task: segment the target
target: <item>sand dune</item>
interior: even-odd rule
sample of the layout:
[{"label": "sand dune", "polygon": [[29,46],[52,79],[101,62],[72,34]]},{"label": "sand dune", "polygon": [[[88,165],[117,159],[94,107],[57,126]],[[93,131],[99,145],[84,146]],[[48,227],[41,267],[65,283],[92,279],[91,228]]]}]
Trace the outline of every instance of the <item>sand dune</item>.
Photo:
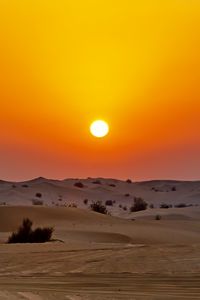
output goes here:
[{"label": "sand dune", "polygon": [[[46,179],[41,177],[25,182],[12,182],[0,181],[0,202],[1,204],[5,202],[10,205],[32,205],[32,200],[37,199],[36,194],[41,192],[41,199],[45,205],[51,206],[60,205],[68,205],[73,202],[77,204],[79,208],[86,208],[83,202],[83,200],[88,198],[89,202],[99,200],[103,201],[110,200],[116,201],[112,211],[115,215],[124,213],[118,208],[119,204],[130,206],[134,197],[143,197],[149,204],[153,204],[157,209],[162,202],[174,205],[181,203],[195,205],[199,205],[200,181],[192,182],[159,180],[144,182],[137,182],[129,183],[125,181],[110,179],[105,179],[101,178],[97,179],[76,179],[56,180]],[[78,182],[81,182],[84,186],[83,188],[79,188],[73,185]]]},{"label": "sand dune", "polygon": [[[94,179],[81,180],[85,188],[75,188],[74,183],[80,181],[75,179],[60,181],[39,178],[25,183],[16,183],[0,182],[0,197],[10,205],[0,205],[0,299],[18,300],[23,299],[35,300],[48,299],[89,300],[105,299],[109,300],[155,299],[199,299],[200,295],[199,281],[200,283],[200,209],[197,197],[200,186],[199,182],[158,181],[139,183],[130,183],[109,179],[98,179],[101,183],[93,183]],[[7,239],[11,232],[16,230],[23,219],[28,217],[33,221],[35,226],[53,226],[55,230],[53,235],[54,241],[43,244],[5,244]],[[112,199],[116,201],[112,207],[108,207],[112,216],[92,212],[82,201],[87,196],[88,201]],[[144,197],[147,202],[155,204],[155,208],[133,213],[119,208],[119,202],[129,207],[133,200],[134,195]],[[175,204],[182,202],[190,205],[191,197],[194,201],[192,207],[160,209],[158,205],[164,201]],[[33,206],[31,200],[35,198],[35,193],[42,193],[41,198],[44,202],[43,206]],[[78,203],[78,208],[63,207],[64,200],[67,204],[74,202]],[[162,220],[155,220],[155,215],[160,215]],[[175,187],[175,191],[167,191]],[[62,207],[56,206],[57,202]],[[130,193],[130,197],[124,194]]]}]

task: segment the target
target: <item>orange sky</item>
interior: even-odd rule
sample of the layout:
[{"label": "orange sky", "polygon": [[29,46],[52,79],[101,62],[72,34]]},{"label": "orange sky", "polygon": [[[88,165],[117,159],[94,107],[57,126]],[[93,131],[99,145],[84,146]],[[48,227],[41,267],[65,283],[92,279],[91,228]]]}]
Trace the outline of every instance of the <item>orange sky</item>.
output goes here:
[{"label": "orange sky", "polygon": [[[98,176],[124,178],[130,177],[137,180],[157,178],[200,179],[200,0],[142,0],[138,1],[90,0],[8,0],[1,0],[0,5],[0,173],[1,179],[20,180],[40,176],[56,178]],[[110,125],[110,134],[105,139],[96,139],[89,134],[89,126],[92,121],[101,118],[105,119]]]}]

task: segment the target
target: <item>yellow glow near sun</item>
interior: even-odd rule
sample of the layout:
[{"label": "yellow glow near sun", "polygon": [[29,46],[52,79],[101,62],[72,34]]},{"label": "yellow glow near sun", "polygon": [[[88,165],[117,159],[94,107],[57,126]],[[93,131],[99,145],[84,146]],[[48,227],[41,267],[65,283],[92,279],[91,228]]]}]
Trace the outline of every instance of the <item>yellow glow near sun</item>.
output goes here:
[{"label": "yellow glow near sun", "polygon": [[109,127],[107,123],[105,121],[101,120],[97,120],[93,122],[90,127],[90,131],[92,135],[96,137],[101,138],[107,135],[109,131]]}]

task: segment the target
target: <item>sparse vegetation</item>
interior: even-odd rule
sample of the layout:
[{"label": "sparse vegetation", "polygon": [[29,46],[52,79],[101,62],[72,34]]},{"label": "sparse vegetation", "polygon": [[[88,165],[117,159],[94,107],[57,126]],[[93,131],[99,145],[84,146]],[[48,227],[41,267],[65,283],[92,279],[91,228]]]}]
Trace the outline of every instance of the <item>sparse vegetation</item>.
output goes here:
[{"label": "sparse vegetation", "polygon": [[171,191],[177,191],[176,186],[173,186],[171,189]]},{"label": "sparse vegetation", "polygon": [[123,209],[125,211],[127,211],[127,206],[124,206]]},{"label": "sparse vegetation", "polygon": [[176,205],[173,207],[178,208],[183,208],[188,206],[190,206],[185,204],[185,203],[180,203]]},{"label": "sparse vegetation", "polygon": [[37,199],[32,199],[32,205],[43,205],[44,204],[43,200]]},{"label": "sparse vegetation", "polygon": [[74,186],[80,188],[84,188],[84,184],[83,183],[79,181],[79,182],[74,183]]},{"label": "sparse vegetation", "polygon": [[8,239],[8,243],[42,243],[50,241],[52,236],[53,230],[53,228],[51,227],[47,227],[41,228],[39,227],[34,230],[32,230],[32,224],[33,224],[31,220],[27,218],[23,220],[22,225],[18,228],[17,232],[13,232],[11,235]]},{"label": "sparse vegetation", "polygon": [[35,194],[35,197],[40,198],[42,197],[42,194],[38,192]]},{"label": "sparse vegetation", "polygon": [[148,205],[144,200],[143,198],[139,197],[135,197],[134,199],[134,203],[130,208],[130,212],[135,212],[143,210],[146,210]]},{"label": "sparse vegetation", "polygon": [[28,188],[28,185],[27,184],[23,184],[22,187],[24,188]]},{"label": "sparse vegetation", "polygon": [[111,200],[106,200],[105,203],[106,206],[113,206],[113,201]]},{"label": "sparse vegetation", "polygon": [[155,220],[161,220],[161,216],[160,215],[156,215],[155,218]]},{"label": "sparse vegetation", "polygon": [[172,208],[172,205],[164,203],[163,202],[160,206],[160,208],[165,209]]},{"label": "sparse vegetation", "polygon": [[72,208],[77,208],[77,204],[75,203],[71,203],[67,205],[69,206],[67,207]]},{"label": "sparse vegetation", "polygon": [[116,187],[116,185],[114,184],[109,184],[110,187]]},{"label": "sparse vegetation", "polygon": [[108,212],[106,208],[107,207],[103,205],[101,201],[95,201],[97,202],[93,202],[90,206],[91,210],[102,214],[108,214]]},{"label": "sparse vegetation", "polygon": [[126,182],[130,184],[131,182],[132,184],[132,180],[131,179],[127,179]]},{"label": "sparse vegetation", "polygon": [[83,201],[86,206],[88,203],[88,199],[84,199]]},{"label": "sparse vegetation", "polygon": [[127,193],[123,196],[128,197],[131,195],[128,193]]},{"label": "sparse vegetation", "polygon": [[100,180],[96,180],[91,183],[95,184],[102,184]]},{"label": "sparse vegetation", "polygon": [[151,204],[150,203],[149,208],[153,209],[155,207],[153,206],[155,205]]}]

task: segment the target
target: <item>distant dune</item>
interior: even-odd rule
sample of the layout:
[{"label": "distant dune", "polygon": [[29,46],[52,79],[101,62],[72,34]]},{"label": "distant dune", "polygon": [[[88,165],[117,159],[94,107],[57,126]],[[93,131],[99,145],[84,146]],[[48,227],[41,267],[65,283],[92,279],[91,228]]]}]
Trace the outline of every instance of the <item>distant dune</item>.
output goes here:
[{"label": "distant dune", "polygon": [[[184,181],[158,180],[142,182],[130,182],[112,179],[97,178],[81,179],[51,180],[40,177],[38,178],[24,182],[12,182],[0,181],[0,205],[32,205],[33,202],[39,200],[46,206],[68,206],[72,203],[74,203],[81,208],[87,208],[87,206],[83,204],[84,199],[88,199],[88,205],[93,201],[99,200],[104,202],[108,200],[116,201],[115,202],[112,208],[107,208],[112,210],[112,214],[115,215],[126,216],[127,214],[119,205],[130,207],[133,202],[133,197],[142,197],[150,206],[150,204],[154,206],[154,208],[159,208],[162,203],[166,203],[173,206],[182,203],[188,205],[199,205],[200,199],[200,181]],[[82,187],[76,186],[77,183],[81,183]]]}]

